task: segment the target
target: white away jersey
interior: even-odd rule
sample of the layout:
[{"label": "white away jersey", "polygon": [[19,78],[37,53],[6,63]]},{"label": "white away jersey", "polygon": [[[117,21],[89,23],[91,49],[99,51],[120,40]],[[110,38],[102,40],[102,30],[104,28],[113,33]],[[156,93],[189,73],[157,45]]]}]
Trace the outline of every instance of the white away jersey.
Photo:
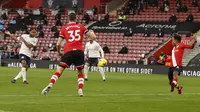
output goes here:
[{"label": "white away jersey", "polygon": [[[19,54],[23,54],[29,57],[31,57],[32,53],[30,52],[32,52],[32,48],[30,49],[26,46],[24,42],[23,41],[20,49]],[[32,46],[36,46],[38,40],[36,39],[38,38],[29,38],[31,37],[27,34],[24,34],[20,36],[28,43],[34,45]]]},{"label": "white away jersey", "polygon": [[83,53],[88,54],[88,57],[91,58],[99,58],[100,56],[100,51],[101,53],[101,57],[104,57],[104,53],[100,45],[95,41],[94,40],[92,44],[89,42],[86,43],[85,48],[85,52]]}]

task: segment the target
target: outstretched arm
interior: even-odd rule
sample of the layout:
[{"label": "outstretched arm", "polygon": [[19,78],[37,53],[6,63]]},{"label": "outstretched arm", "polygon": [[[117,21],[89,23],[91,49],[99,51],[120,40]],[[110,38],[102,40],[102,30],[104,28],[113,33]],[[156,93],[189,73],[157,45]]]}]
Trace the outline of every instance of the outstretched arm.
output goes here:
[{"label": "outstretched arm", "polygon": [[196,42],[196,38],[193,38],[188,44],[184,44],[184,46],[182,47],[189,49],[193,49]]},{"label": "outstretched arm", "polygon": [[5,31],[5,34],[9,35],[11,38],[18,42],[24,42],[25,45],[30,49],[34,47],[34,45],[30,43],[28,43],[28,42],[23,39],[25,38],[19,37],[15,37],[13,33],[12,35],[9,31]]},{"label": "outstretched arm", "polygon": [[20,37],[18,37],[18,38],[13,35],[15,34],[11,34],[9,31],[5,31],[5,35],[6,34],[12,38],[14,40],[20,42]]}]

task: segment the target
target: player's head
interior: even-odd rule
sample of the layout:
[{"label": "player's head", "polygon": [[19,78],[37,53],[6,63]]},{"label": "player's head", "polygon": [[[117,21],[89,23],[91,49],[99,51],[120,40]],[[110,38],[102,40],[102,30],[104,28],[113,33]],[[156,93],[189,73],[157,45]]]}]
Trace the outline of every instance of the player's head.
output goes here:
[{"label": "player's head", "polygon": [[172,43],[175,47],[178,43],[180,43],[182,38],[180,37],[182,36],[180,36],[176,34],[175,34],[172,39]]},{"label": "player's head", "polygon": [[37,30],[35,28],[31,28],[29,33],[30,35],[30,37],[36,37],[37,34]]},{"label": "player's head", "polygon": [[76,14],[73,12],[70,13],[68,19],[69,17],[69,22],[75,22],[76,20]]}]

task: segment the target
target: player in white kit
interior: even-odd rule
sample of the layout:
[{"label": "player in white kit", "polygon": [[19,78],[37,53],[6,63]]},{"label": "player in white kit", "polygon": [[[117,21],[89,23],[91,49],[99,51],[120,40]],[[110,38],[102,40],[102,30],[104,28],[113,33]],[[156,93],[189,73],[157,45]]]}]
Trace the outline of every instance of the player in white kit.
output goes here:
[{"label": "player in white kit", "polygon": [[[100,58],[104,59],[104,52],[100,45],[95,41],[94,40],[90,40],[90,41],[86,43],[85,48],[85,49],[84,53],[86,57],[86,62],[84,68],[84,73],[86,82],[88,80],[88,76],[89,66],[93,66],[91,65],[95,66],[98,66],[101,76],[102,76],[103,81],[106,81],[105,74],[103,67],[104,66],[99,66],[98,65],[98,64],[100,60]],[[101,57],[100,55],[101,53]]]},{"label": "player in white kit", "polygon": [[15,37],[13,33],[12,35],[9,31],[5,31],[5,34],[9,35],[10,37],[20,43],[21,43],[21,47],[19,53],[19,62],[20,62],[22,66],[21,70],[18,74],[11,82],[14,83],[16,82],[16,80],[22,77],[23,78],[23,82],[24,84],[28,84],[27,80],[26,79],[26,73],[28,69],[30,66],[30,59],[32,55],[32,49],[35,45],[36,46],[38,40],[34,37],[36,37],[37,33],[36,29],[31,29],[29,33],[31,34],[24,34],[19,37]]}]

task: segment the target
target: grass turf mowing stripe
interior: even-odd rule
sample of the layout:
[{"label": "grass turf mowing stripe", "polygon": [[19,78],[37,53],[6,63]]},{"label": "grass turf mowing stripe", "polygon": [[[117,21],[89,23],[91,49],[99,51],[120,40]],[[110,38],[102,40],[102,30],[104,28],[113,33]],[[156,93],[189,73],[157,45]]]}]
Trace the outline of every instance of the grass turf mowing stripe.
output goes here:
[{"label": "grass turf mowing stripe", "polygon": [[[63,97],[78,96],[77,94],[71,94],[61,95],[57,94],[53,95],[47,95],[33,94],[0,94],[0,97],[18,97],[18,96],[22,97],[37,96],[45,96],[58,97],[62,96]],[[164,94],[160,93],[161,94],[102,94],[88,95],[83,95],[86,96],[165,96],[178,95],[176,94],[172,94],[168,93]],[[200,95],[200,93],[183,93],[183,95]]]}]

